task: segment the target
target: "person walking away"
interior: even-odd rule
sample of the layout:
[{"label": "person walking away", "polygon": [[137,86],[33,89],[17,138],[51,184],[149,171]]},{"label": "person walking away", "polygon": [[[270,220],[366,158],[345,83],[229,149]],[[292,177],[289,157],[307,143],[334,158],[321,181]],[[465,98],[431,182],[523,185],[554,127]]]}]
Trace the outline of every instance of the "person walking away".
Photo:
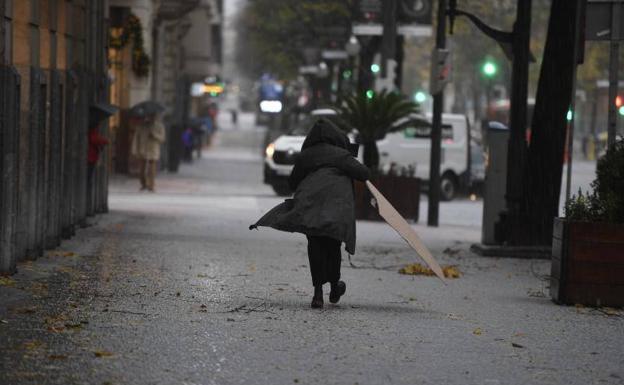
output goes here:
[{"label": "person walking away", "polygon": [[138,126],[134,134],[132,146],[132,154],[140,160],[140,173],[141,191],[146,190],[153,192],[155,191],[155,182],[156,166],[157,162],[160,158],[160,148],[165,140],[165,130],[158,114],[152,114],[145,118]]},{"label": "person walking away", "polygon": [[[193,145],[197,155],[197,159],[201,159],[202,155],[202,151],[204,143],[204,134],[206,133],[207,129],[203,119],[197,119],[197,121],[193,128],[194,145]],[[192,158],[192,153],[191,156]]]},{"label": "person walking away", "polygon": [[195,140],[195,136],[191,127],[187,127],[185,131],[183,132],[182,137],[182,142],[184,149],[184,160],[189,163],[192,163],[193,157],[192,153],[193,153],[194,142]]},{"label": "person walking away", "polygon": [[367,181],[370,176],[369,169],[355,159],[347,136],[330,121],[321,117],[314,124],[306,138],[289,179],[290,187],[295,191],[294,196],[271,210],[249,228],[267,226],[283,231],[304,233],[307,237],[308,243],[307,249],[314,292],[311,304],[311,308],[322,308],[324,303],[322,285],[329,282],[331,288],[329,299],[331,303],[337,303],[346,290],[346,284],[340,280],[341,254],[340,246],[344,241],[346,251],[350,254],[354,254],[356,237],[355,206],[353,180]]}]

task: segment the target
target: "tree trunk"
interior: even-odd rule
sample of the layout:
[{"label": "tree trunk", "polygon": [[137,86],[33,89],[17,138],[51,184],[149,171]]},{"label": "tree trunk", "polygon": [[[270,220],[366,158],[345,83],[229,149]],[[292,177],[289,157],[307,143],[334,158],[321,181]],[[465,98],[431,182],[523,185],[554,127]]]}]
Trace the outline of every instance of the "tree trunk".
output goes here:
[{"label": "tree trunk", "polygon": [[378,169],[379,165],[379,154],[377,146],[376,141],[368,141],[363,143],[364,148],[363,159],[365,165],[369,168],[372,173],[376,173]]},{"label": "tree trunk", "polygon": [[523,204],[527,222],[519,239],[524,245],[550,245],[552,241],[553,221],[558,214],[567,126],[566,115],[571,102],[573,79],[576,60],[574,52],[575,20],[579,1],[553,0],[552,2],[548,32],[541,69],[532,124],[531,137],[526,168],[524,175],[524,197]]}]

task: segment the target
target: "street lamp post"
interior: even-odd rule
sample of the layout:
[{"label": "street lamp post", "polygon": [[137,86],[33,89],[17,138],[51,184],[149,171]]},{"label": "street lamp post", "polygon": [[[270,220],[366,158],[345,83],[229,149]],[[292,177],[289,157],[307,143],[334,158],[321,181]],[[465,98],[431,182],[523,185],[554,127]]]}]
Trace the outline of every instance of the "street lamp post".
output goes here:
[{"label": "street lamp post", "polygon": [[357,84],[358,73],[357,68],[357,59],[361,50],[361,45],[355,35],[352,35],[349,39],[345,46],[345,50],[349,56],[348,63],[348,68],[347,70],[349,75],[347,80],[349,85],[348,89],[350,91],[354,89],[355,84]]}]

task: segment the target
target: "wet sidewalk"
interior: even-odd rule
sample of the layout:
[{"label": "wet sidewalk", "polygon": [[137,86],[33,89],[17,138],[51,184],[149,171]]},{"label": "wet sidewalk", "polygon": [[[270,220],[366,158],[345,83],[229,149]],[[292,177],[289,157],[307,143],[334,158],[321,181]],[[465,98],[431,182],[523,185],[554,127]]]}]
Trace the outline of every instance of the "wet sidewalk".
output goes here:
[{"label": "wet sidewalk", "polygon": [[353,267],[343,260],[343,276],[348,292],[337,306],[326,305],[322,311],[310,309],[311,289],[304,236],[268,230],[248,231],[246,226],[279,201],[261,181],[262,165],[258,157],[233,156],[231,151],[208,152],[203,159],[182,167],[178,175],[160,174],[155,194],[139,193],[135,180],[117,177],[111,186],[110,213],[91,220],[91,227],[79,230],[76,237],[37,261],[19,264],[19,274],[0,280],[0,384],[198,384],[621,384],[624,380],[624,317],[621,311],[555,306],[548,297],[549,261],[477,258],[467,250],[480,236],[479,228],[464,221],[434,229],[418,224],[414,227],[443,264],[456,265],[463,275],[444,286],[432,277],[399,275],[398,269],[416,258],[392,230],[382,223],[358,222],[358,245]]}]

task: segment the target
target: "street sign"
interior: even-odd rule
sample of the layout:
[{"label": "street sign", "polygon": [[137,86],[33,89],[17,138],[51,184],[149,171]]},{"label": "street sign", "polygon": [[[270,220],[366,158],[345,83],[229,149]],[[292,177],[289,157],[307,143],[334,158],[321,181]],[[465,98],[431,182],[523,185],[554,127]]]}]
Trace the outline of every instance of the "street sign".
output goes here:
[{"label": "street sign", "polygon": [[[624,40],[624,28],[619,28],[619,32],[616,36],[612,36],[611,30],[612,20],[612,9],[613,1],[590,1],[587,3],[586,14],[585,40],[594,41]],[[619,24],[624,26],[624,12],[621,12],[619,16]]]},{"label": "street sign", "polygon": [[451,57],[449,49],[435,48],[432,53],[431,71],[430,80],[430,94],[435,95],[442,91],[447,83],[451,81],[452,74],[451,67]]}]

